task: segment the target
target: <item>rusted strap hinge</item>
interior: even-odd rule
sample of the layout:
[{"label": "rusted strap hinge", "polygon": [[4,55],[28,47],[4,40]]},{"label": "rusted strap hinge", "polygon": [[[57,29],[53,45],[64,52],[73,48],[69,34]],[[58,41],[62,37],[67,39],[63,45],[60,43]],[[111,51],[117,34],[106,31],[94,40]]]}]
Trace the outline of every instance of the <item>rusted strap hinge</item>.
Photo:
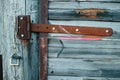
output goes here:
[{"label": "rusted strap hinge", "polygon": [[103,28],[93,27],[79,26],[71,26],[57,25],[42,24],[31,24],[30,21],[30,16],[18,16],[18,30],[17,35],[19,39],[24,39],[22,40],[30,39],[30,33],[33,32],[48,33],[58,33],[73,34],[77,34],[88,35],[103,36],[111,36],[113,32],[114,31],[110,28]]}]

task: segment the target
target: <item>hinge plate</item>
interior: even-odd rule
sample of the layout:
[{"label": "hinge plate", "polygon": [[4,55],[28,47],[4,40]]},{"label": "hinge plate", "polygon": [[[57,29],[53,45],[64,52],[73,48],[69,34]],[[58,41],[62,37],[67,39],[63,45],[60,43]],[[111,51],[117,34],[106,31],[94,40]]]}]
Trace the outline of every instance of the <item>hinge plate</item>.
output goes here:
[{"label": "hinge plate", "polygon": [[18,30],[17,35],[19,39],[25,40],[30,39],[30,33],[33,32],[48,33],[57,33],[72,34],[78,34],[87,35],[102,36],[111,36],[113,32],[114,31],[110,28],[100,28],[96,27],[80,26],[71,26],[61,25],[57,25],[41,24],[31,24],[30,21],[30,16],[18,16]]},{"label": "hinge plate", "polygon": [[18,28],[17,35],[19,39],[24,39],[22,40],[30,39],[30,16],[18,16],[17,20],[18,18]]}]

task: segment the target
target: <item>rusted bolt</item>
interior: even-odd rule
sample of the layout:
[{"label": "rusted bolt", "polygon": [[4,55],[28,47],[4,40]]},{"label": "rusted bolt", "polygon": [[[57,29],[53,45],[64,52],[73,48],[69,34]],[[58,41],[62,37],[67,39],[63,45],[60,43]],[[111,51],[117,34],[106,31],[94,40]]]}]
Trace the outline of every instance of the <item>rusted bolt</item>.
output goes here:
[{"label": "rusted bolt", "polygon": [[110,32],[108,31],[110,30],[106,30],[106,33]]},{"label": "rusted bolt", "polygon": [[52,30],[55,30],[55,27],[53,27]]},{"label": "rusted bolt", "polygon": [[24,34],[21,34],[21,37],[24,37]]},{"label": "rusted bolt", "polygon": [[77,32],[80,30],[77,28],[76,31]]},{"label": "rusted bolt", "polygon": [[20,17],[20,20],[23,20],[23,17]]}]

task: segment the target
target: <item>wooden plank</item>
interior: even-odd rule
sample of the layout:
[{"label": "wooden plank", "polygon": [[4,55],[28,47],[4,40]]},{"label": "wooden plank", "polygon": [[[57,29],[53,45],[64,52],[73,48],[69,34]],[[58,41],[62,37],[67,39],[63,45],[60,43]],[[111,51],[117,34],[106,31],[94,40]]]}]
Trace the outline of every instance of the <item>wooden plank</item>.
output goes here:
[{"label": "wooden plank", "polygon": [[[108,49],[110,48],[106,49],[96,49],[90,48],[86,49],[88,48],[83,49],[77,48],[79,49],[75,48],[64,48],[60,47],[62,48],[58,47],[49,47],[48,50],[48,54],[49,52],[48,57],[53,58],[58,58],[56,57],[65,58],[80,58],[78,59],[82,58],[86,59],[87,62],[87,59],[103,59],[101,58],[109,59],[114,58],[119,59],[119,57],[120,53],[119,55],[120,50],[118,49]],[[92,61],[94,60],[89,60]]]},{"label": "wooden plank", "polygon": [[[40,47],[39,48],[40,52],[39,50],[40,54],[39,68],[39,80],[47,80],[47,46],[48,42],[47,44],[47,40],[46,36],[47,38],[47,33],[40,33],[39,39],[40,37],[39,41],[39,45]],[[40,10],[40,23],[43,24],[47,24],[48,22],[48,0],[39,0],[40,2],[40,8],[39,6]]]},{"label": "wooden plank", "polygon": [[[78,41],[66,40],[62,40],[62,41],[64,45],[63,47],[68,48],[77,48],[81,49],[88,48],[93,48],[97,49],[100,48],[101,49],[108,48],[112,49],[110,48],[115,48],[119,49],[120,48],[119,43],[120,45],[120,42],[114,41],[116,42],[106,41],[101,41],[103,42],[97,41]],[[55,44],[51,43],[50,42],[49,46],[58,47],[60,46],[55,45],[57,46],[53,46],[58,43],[53,43]],[[91,43],[90,44],[90,42],[91,42]],[[87,45],[87,43],[88,43],[88,44]],[[118,45],[117,46],[117,44],[118,44]]]},{"label": "wooden plank", "polygon": [[[82,61],[79,59],[65,59],[61,58],[63,59],[49,59],[49,64],[48,69],[49,69],[48,71],[49,75],[53,75],[66,76],[81,76],[96,77],[104,77],[115,78],[119,78],[120,74],[119,74],[120,72],[120,68],[119,70],[120,64],[119,66],[119,61],[117,62],[106,61],[102,62],[97,61],[95,62],[86,62]],[[65,66],[60,66],[63,65]],[[101,60],[103,60],[102,58]]]},{"label": "wooden plank", "polygon": [[[86,49],[78,49],[80,50],[76,49],[71,49],[71,51],[68,47],[68,49],[63,49],[63,50],[59,55],[59,57],[68,58],[79,58],[90,59],[104,59],[102,58],[106,59],[110,60],[108,59],[114,59],[112,58],[116,59],[119,59],[119,54],[120,56],[118,49],[90,49],[92,48]],[[93,60],[89,60],[91,61]],[[98,51],[95,51],[96,50]],[[116,50],[118,51],[115,51]]]},{"label": "wooden plank", "polygon": [[89,2],[93,1],[106,2],[120,2],[120,1],[116,0],[108,0],[110,1],[106,0],[48,0],[51,1],[55,1],[62,2],[66,2],[75,1],[73,2],[78,1],[86,1],[88,2],[91,1]]},{"label": "wooden plank", "polygon": [[105,10],[105,12],[103,13],[98,13],[97,16],[87,16],[80,14],[76,13],[75,10],[76,9],[70,10],[65,10],[67,9],[62,10],[58,9],[49,9],[49,19],[52,20],[85,20],[89,21],[87,20],[96,21],[94,20],[99,21],[120,21],[120,11],[118,10]]},{"label": "wooden plank", "polygon": [[[50,39],[49,42],[49,54],[48,72],[49,74],[48,79],[53,80],[100,80],[119,80],[119,76],[120,71],[119,66],[120,59],[119,58],[119,51],[120,53],[119,46],[119,41],[112,41],[114,40],[107,41],[109,40],[103,41],[77,41],[63,40],[61,41],[53,39]],[[113,36],[109,37],[106,38],[110,39],[115,39],[115,38],[119,39],[120,30],[119,29],[120,24],[119,23],[120,19],[119,14],[119,5],[120,5],[118,0],[68,0],[48,0],[50,1],[49,6],[49,23],[52,24],[68,25],[85,26],[105,27],[109,27],[113,28],[114,32]],[[76,14],[75,11],[77,9],[87,9],[85,8],[90,8],[105,9],[105,13],[103,14],[98,14],[96,18],[85,17],[79,14]],[[76,36],[80,37],[83,35],[75,35],[67,34],[69,35],[59,34],[49,34],[49,37],[62,36]],[[65,66],[60,66],[63,65]]]},{"label": "wooden plank", "polygon": [[[38,80],[39,76],[38,78],[39,74],[38,75],[39,71],[39,66],[38,68],[39,64],[38,65],[39,61],[39,57],[38,54],[39,56],[38,47],[38,42],[37,38],[38,34],[32,33],[31,32],[31,36],[29,48],[29,53],[26,53],[24,54],[25,58],[24,65],[25,69],[24,67],[24,72],[25,74],[23,74],[27,77],[28,75],[28,79],[24,79],[27,80]],[[30,15],[31,21],[31,22],[36,23],[38,23],[39,19],[38,17],[39,13],[38,7],[39,5],[39,1],[37,0],[26,0],[26,15]],[[29,74],[26,74],[27,72]]]},{"label": "wooden plank", "polygon": [[48,58],[53,58],[51,57],[55,58],[53,57],[58,57],[59,52],[60,53],[62,48],[49,47],[48,50]]},{"label": "wooden plank", "polygon": [[[0,0],[0,5],[1,3],[0,8],[2,5],[2,11],[0,11],[1,13],[5,13],[1,16],[3,16],[3,27],[1,24],[1,28],[0,30],[1,30],[0,34],[3,34],[1,35],[0,35],[1,39],[0,42],[1,42],[0,46],[1,44],[0,51],[1,49],[0,53],[2,54],[3,60],[3,80],[27,80],[28,75],[27,77],[26,74],[27,76],[27,71],[24,75],[24,67],[23,69],[24,65],[24,60],[26,60],[26,58],[24,58],[23,57],[25,53],[26,55],[28,51],[27,52],[27,47],[24,47],[21,41],[19,40],[18,39],[16,35],[16,16],[19,15],[25,15],[25,0],[18,1],[12,0]],[[10,63],[10,59],[13,54],[16,54],[20,56],[24,59],[20,60],[19,66],[11,66]]]},{"label": "wooden plank", "polygon": [[[0,25],[3,29],[3,2],[4,1],[0,0]],[[2,31],[4,30],[0,29],[0,33],[1,31],[0,35],[1,39],[2,39],[3,39],[3,35]],[[2,55],[2,51],[1,53],[2,49],[1,47],[0,50],[0,55]],[[0,45],[2,45],[2,40],[0,41]]]},{"label": "wooden plank", "polygon": [[0,55],[0,79],[3,80],[3,71],[2,60],[2,55]]},{"label": "wooden plank", "polygon": [[[120,8],[120,4],[118,3],[107,3],[101,2],[103,3],[97,2],[49,2],[49,8],[52,9],[71,9],[69,10],[74,9],[80,9],[91,8],[104,9],[117,10],[119,10]],[[89,5],[90,4],[92,5]],[[86,6],[85,7],[85,5],[86,5]]]},{"label": "wooden plank", "polygon": [[120,2],[120,1],[116,0],[108,0],[110,1],[106,0],[76,0],[79,1],[97,1],[102,2],[100,1],[107,2]]},{"label": "wooden plank", "polygon": [[48,80],[120,80],[120,78],[112,78],[100,77],[82,77],[70,76],[48,76]]}]

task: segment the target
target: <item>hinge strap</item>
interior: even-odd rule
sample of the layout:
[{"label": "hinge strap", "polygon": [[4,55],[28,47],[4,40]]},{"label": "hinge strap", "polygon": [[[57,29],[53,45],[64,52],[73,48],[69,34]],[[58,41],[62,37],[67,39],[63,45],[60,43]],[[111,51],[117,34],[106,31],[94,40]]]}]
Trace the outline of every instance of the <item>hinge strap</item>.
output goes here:
[{"label": "hinge strap", "polygon": [[22,40],[26,39],[30,39],[30,33],[32,32],[36,32],[43,33],[41,32],[46,33],[57,33],[72,34],[76,34],[87,35],[102,36],[111,36],[113,32],[114,31],[110,28],[101,28],[95,27],[81,26],[72,26],[58,25],[41,24],[31,24],[30,21],[30,16],[18,16],[18,30],[17,34],[19,38],[20,39],[24,39]]}]

